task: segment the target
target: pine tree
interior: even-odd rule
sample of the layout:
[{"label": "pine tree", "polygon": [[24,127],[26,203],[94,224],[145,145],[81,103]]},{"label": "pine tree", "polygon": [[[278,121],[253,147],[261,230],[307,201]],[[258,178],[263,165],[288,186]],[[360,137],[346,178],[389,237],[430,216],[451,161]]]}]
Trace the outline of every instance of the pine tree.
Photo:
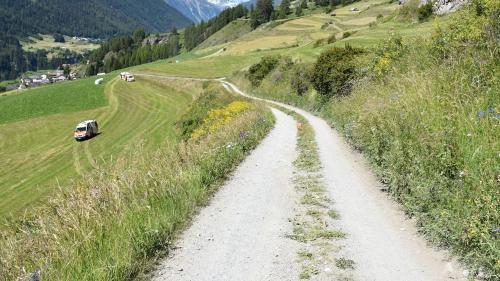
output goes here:
[{"label": "pine tree", "polygon": [[140,43],[146,37],[146,33],[144,29],[139,29],[135,31],[133,35],[133,41],[136,43]]},{"label": "pine tree", "polygon": [[175,26],[171,29],[170,33],[173,35],[179,35],[177,28]]},{"label": "pine tree", "polygon": [[273,1],[271,0],[257,0],[256,6],[252,17],[251,18],[251,22],[252,28],[255,28],[262,24],[270,21],[273,13],[274,12]]},{"label": "pine tree", "polygon": [[304,9],[308,9],[308,4],[307,2],[309,1],[305,0],[302,0],[301,4],[300,5],[301,8]]},{"label": "pine tree", "polygon": [[281,4],[280,5],[279,18],[283,18],[282,19],[286,18],[289,13],[290,15],[291,10],[290,9],[290,0],[282,0]]},{"label": "pine tree", "polygon": [[303,15],[303,13],[301,5],[297,6],[295,13],[296,16],[299,17]]}]

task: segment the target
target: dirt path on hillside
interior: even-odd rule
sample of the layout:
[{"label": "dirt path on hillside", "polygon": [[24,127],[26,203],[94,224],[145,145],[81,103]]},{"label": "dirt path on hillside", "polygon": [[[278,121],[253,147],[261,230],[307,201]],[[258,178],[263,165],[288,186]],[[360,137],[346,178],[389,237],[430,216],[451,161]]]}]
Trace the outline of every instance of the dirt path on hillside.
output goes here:
[{"label": "dirt path on hillside", "polygon": [[298,280],[298,265],[295,261],[298,243],[285,237],[291,230],[292,226],[289,220],[292,216],[296,202],[296,195],[291,179],[293,175],[293,162],[296,156],[296,123],[291,117],[277,110],[272,110],[277,119],[275,127],[262,142],[246,159],[238,168],[230,180],[216,193],[209,206],[202,209],[191,225],[182,236],[176,247],[162,263],[154,275],[153,280],[205,280],[209,281],[238,280]]},{"label": "dirt path on hillside", "polygon": [[[423,281],[466,280],[463,271],[457,263],[448,257],[446,252],[438,251],[427,245],[426,241],[418,235],[414,222],[407,220],[397,204],[390,200],[386,194],[380,191],[383,187],[377,180],[362,157],[349,146],[345,142],[324,120],[297,108],[277,102],[267,101],[294,111],[304,116],[310,123],[315,130],[325,182],[336,209],[340,214],[341,218],[340,223],[342,230],[348,233],[348,237],[344,250],[356,263],[356,269],[354,275],[354,280],[407,281]],[[232,84],[227,82],[222,82],[228,88],[239,94],[249,97],[254,98],[245,94]]]},{"label": "dirt path on hillside", "polygon": [[[299,245],[294,241],[283,237],[292,227],[288,220],[293,214],[297,199],[290,182],[293,172],[296,130],[294,120],[278,111],[273,110],[277,117],[276,127],[262,143],[237,170],[233,178],[218,192],[210,205],[202,210],[191,227],[183,235],[178,247],[162,264],[154,276],[156,280],[297,280],[299,270],[296,255]],[[267,100],[267,102],[287,108],[301,114],[309,121],[315,132],[321,161],[323,178],[334,209],[340,214],[339,227],[349,236],[343,241],[342,253],[356,262],[352,276],[354,280],[411,281],[467,280],[464,269],[444,251],[439,251],[432,247],[419,235],[413,221],[406,219],[399,206],[380,190],[384,187],[377,180],[360,154],[356,152],[322,119],[295,107]],[[222,79],[217,79],[229,90],[247,97],[262,100],[245,94],[234,85]],[[157,75],[159,79],[190,79],[182,78]]]}]

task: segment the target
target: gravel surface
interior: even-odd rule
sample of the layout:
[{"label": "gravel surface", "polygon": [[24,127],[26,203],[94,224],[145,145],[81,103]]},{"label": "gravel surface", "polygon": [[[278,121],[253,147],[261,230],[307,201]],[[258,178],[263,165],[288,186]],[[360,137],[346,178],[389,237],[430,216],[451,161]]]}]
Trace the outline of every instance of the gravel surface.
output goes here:
[{"label": "gravel surface", "polygon": [[154,275],[153,280],[208,280],[212,281],[235,280],[298,280],[299,265],[295,262],[299,243],[284,237],[286,233],[290,233],[292,226],[288,219],[292,218],[297,198],[291,180],[293,176],[293,162],[296,156],[296,123],[291,117],[277,110],[272,110],[277,119],[274,129],[237,169],[231,179],[216,193],[208,206],[202,209],[191,225],[182,236],[176,247],[162,263]]},{"label": "gravel surface", "polygon": [[[356,269],[354,275],[354,280],[407,281],[422,281],[467,280],[461,267],[443,251],[439,251],[428,245],[424,239],[418,235],[414,222],[407,219],[397,204],[380,190],[384,187],[377,180],[360,154],[356,152],[323,120],[305,111],[285,104],[268,101],[294,111],[304,116],[314,128],[319,149],[324,179],[331,198],[335,201],[334,207],[341,215],[340,223],[342,230],[349,234],[344,250],[356,263]],[[225,86],[242,95],[247,96],[231,83],[223,82]]]}]

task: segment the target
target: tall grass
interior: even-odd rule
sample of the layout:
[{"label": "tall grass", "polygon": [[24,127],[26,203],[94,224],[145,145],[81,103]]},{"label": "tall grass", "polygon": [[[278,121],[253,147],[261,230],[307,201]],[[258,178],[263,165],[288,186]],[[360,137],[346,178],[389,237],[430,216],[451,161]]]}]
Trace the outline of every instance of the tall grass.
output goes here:
[{"label": "tall grass", "polygon": [[388,190],[405,208],[410,215],[415,216],[422,230],[432,241],[449,248],[461,257],[473,269],[472,274],[488,280],[500,280],[500,173],[499,137],[500,133],[500,96],[498,36],[499,32],[498,17],[500,9],[498,2],[475,1],[470,5],[453,16],[451,25],[446,29],[437,28],[431,41],[407,42],[403,50],[399,50],[400,56],[389,57],[379,52],[378,66],[385,57],[388,66],[382,77],[360,81],[351,96],[332,101],[325,110],[326,115],[333,125],[344,133],[372,162],[382,180],[387,184]]},{"label": "tall grass", "polygon": [[128,154],[100,168],[86,179],[64,187],[45,205],[37,208],[22,218],[9,223],[0,234],[0,280],[25,279],[30,276],[40,275],[45,280],[121,280],[133,278],[148,268],[151,258],[167,249],[199,205],[205,204],[209,196],[245,156],[269,132],[274,120],[270,112],[259,106],[254,106],[215,132],[196,140],[187,140],[178,145],[166,143],[155,152],[149,154],[139,145],[130,149]]},{"label": "tall grass", "polygon": [[409,49],[409,54],[391,71],[382,79],[358,84],[351,96],[332,101],[325,110],[327,118],[353,142],[372,162],[380,177],[387,185],[388,189],[403,205],[409,214],[416,217],[421,228],[433,241],[445,246],[450,246],[478,271],[488,272],[491,278],[500,276],[500,243],[498,239],[498,229],[500,225],[499,152],[499,113],[500,89],[498,83],[486,70],[489,66],[479,65],[485,60],[478,60],[471,54],[462,55],[443,65],[436,64],[426,53],[425,48],[415,48]]}]

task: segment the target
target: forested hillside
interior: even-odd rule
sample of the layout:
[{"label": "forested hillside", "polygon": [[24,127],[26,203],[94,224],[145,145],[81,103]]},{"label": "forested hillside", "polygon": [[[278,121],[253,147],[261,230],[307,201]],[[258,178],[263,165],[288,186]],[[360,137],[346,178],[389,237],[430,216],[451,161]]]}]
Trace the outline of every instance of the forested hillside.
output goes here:
[{"label": "forested hillside", "polygon": [[[178,27],[189,25],[192,21],[170,6],[162,0],[135,1],[131,0],[75,0],[71,1],[59,0],[41,0],[37,1],[25,0],[5,0],[0,2],[0,80],[14,79],[26,71],[47,67],[57,67],[57,63],[48,61],[47,57],[39,54],[25,52],[19,43],[18,39],[37,33],[46,34],[60,33],[65,35],[104,38],[120,34],[131,34],[135,29],[143,28],[149,31],[165,31],[177,26]],[[63,61],[63,63],[72,63],[72,61]]]},{"label": "forested hillside", "polygon": [[107,37],[118,34],[131,33],[134,29],[143,28],[152,31],[166,31],[175,26],[179,27],[188,25],[191,21],[176,10],[161,0],[136,1],[130,0],[76,0],[72,1],[58,0],[41,0],[37,1],[25,0],[5,0],[0,2],[0,32],[20,36],[36,33],[41,33],[45,34],[58,32],[67,35],[93,37]]},{"label": "forested hillside", "polygon": [[89,63],[86,70],[87,75],[95,75],[100,72],[107,72],[131,66],[147,63],[161,59],[165,59],[179,54],[180,49],[179,34],[175,28],[169,34],[165,36],[165,42],[156,44],[143,43],[147,35],[143,28],[134,32],[133,36],[120,36],[112,38],[98,49],[92,52],[89,58]]}]

